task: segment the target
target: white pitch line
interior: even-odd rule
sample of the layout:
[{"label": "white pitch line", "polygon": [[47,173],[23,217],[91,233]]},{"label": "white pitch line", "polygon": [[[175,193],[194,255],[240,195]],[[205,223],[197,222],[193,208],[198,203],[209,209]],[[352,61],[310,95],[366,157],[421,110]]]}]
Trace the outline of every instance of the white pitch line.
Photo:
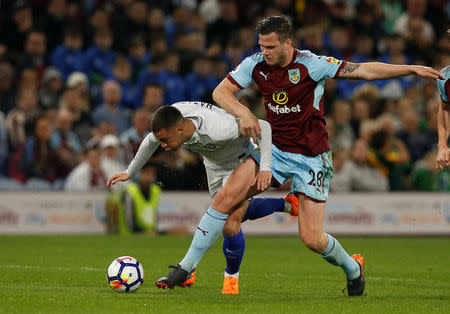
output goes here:
[{"label": "white pitch line", "polygon": [[15,269],[30,269],[43,270],[64,271],[72,271],[76,270],[91,271],[104,271],[104,269],[85,266],[77,268],[72,267],[52,266],[47,266],[27,265],[0,265],[0,268]]}]

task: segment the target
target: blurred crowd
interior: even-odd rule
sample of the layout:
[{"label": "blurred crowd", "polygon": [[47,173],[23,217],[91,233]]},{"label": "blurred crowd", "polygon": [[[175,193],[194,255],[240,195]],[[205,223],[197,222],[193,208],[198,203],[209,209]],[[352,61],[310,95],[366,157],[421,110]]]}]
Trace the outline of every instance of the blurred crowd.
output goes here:
[{"label": "blurred crowd", "polygon": [[[160,106],[186,100],[212,102],[211,92],[224,77],[246,57],[259,51],[254,26],[264,16],[283,14],[290,19],[296,28],[294,47],[352,62],[380,61],[396,64],[421,64],[440,69],[450,63],[446,31],[449,27],[450,2],[443,0],[265,0],[81,0],[4,0],[0,7],[0,190],[62,190],[77,191],[104,190],[107,178],[113,173],[125,170],[147,133],[152,113]],[[407,190],[450,191],[449,170],[436,170],[434,161],[437,138],[437,114],[440,101],[435,81],[405,77],[396,79],[369,82],[331,79],[326,82],[324,104],[335,172],[330,191],[370,191]],[[207,183],[201,157],[182,149],[175,151],[159,151],[151,161],[158,165],[157,178],[164,189],[207,189]],[[247,88],[238,94],[239,100],[261,118],[265,116],[263,99],[257,88]]]}]

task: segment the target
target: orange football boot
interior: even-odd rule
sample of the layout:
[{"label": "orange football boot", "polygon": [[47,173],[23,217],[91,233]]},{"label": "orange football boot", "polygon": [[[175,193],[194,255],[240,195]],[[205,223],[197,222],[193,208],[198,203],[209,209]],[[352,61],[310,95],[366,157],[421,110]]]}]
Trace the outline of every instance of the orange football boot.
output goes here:
[{"label": "orange football boot", "polygon": [[295,194],[289,193],[282,198],[291,205],[291,209],[289,213],[292,216],[298,216],[299,206],[299,202],[298,198]]},{"label": "orange football boot", "polygon": [[232,276],[225,276],[223,285],[222,294],[239,294],[239,287],[238,289],[239,283],[239,279]]},{"label": "orange football boot", "polygon": [[195,283],[195,270],[191,273],[190,273],[186,281],[182,282],[184,283],[177,284],[177,286],[185,288],[185,287],[189,287]]},{"label": "orange football boot", "polygon": [[350,257],[353,259],[357,262],[360,268],[360,275],[358,278],[351,280],[347,279],[347,291],[349,296],[362,296],[364,293],[365,287],[364,268],[364,257],[360,254],[355,254]]}]

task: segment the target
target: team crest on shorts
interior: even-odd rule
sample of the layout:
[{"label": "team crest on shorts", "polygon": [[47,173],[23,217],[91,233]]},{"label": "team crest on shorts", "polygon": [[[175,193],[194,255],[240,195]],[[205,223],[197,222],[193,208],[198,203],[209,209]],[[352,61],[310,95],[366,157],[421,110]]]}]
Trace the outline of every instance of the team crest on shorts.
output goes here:
[{"label": "team crest on shorts", "polygon": [[290,81],[294,84],[298,83],[300,79],[300,73],[299,69],[290,69],[292,70],[288,70],[289,78]]}]

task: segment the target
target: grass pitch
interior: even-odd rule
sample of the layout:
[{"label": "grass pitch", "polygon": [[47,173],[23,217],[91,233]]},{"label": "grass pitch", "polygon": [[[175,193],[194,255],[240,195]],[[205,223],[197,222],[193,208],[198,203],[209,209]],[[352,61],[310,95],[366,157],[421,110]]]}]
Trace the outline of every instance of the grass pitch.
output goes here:
[{"label": "grass pitch", "polygon": [[[221,241],[208,251],[198,268],[196,284],[190,288],[176,288],[172,290],[159,290],[154,285],[155,280],[169,272],[166,265],[176,263],[184,256],[192,237],[102,236],[0,236],[0,271],[2,284],[0,290],[0,312],[7,313],[221,313],[227,312],[242,313],[399,313],[423,312],[448,313],[450,308],[450,238],[338,238],[347,251],[363,253],[366,260],[366,288],[367,296],[352,298],[342,295],[341,289],[346,284],[344,272],[339,268],[331,266],[315,254],[307,250],[297,237],[247,237],[247,248],[241,270],[239,295],[221,295],[223,271],[225,263],[221,248]],[[117,294],[106,285],[105,269],[113,259],[122,255],[132,255],[142,262],[145,272],[145,283],[135,294]]]}]

